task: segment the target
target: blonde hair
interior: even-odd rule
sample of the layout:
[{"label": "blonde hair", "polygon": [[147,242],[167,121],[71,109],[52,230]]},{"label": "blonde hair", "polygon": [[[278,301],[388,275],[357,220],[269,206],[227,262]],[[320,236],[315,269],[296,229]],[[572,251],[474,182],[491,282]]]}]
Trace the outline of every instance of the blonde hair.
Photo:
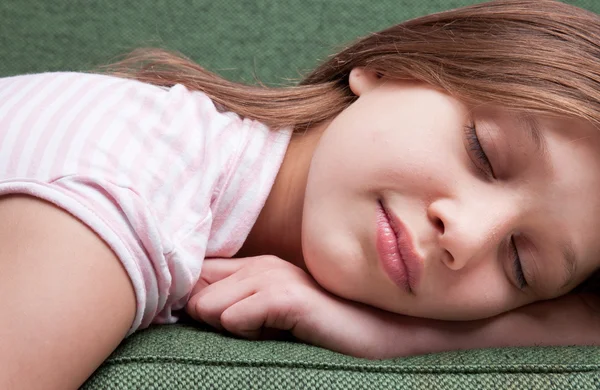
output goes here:
[{"label": "blonde hair", "polygon": [[553,0],[498,0],[413,19],[360,39],[326,61],[309,74],[298,85],[274,88],[261,85],[247,85],[226,80],[206,70],[182,54],[158,48],[140,48],[129,53],[120,61],[99,67],[95,71],[163,86],[182,84],[191,90],[202,90],[224,109],[260,121],[273,128],[293,126],[298,132],[334,117],[356,99],[348,87],[349,72],[356,67],[367,67],[390,79],[419,80],[439,88],[469,104],[489,103],[512,109],[535,113],[548,113],[580,118],[600,126],[600,20],[597,14]]}]

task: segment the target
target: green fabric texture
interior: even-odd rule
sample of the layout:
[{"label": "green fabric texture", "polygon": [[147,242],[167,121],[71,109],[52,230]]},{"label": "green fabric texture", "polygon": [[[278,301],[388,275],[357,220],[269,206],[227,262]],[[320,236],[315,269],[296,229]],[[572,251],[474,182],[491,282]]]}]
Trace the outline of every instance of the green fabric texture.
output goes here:
[{"label": "green fabric texture", "polygon": [[[180,51],[200,64],[232,80],[254,83],[257,79],[267,84],[275,85],[297,80],[318,63],[356,38],[414,17],[480,2],[473,0],[287,0],[283,1],[263,0],[190,0],[182,1],[160,0],[51,0],[1,0],[0,5],[0,76],[46,71],[87,70],[140,46],[161,47]],[[600,13],[600,0],[572,0],[566,2]]]},{"label": "green fabric texture", "polygon": [[224,389],[245,388],[268,389],[438,389],[596,389],[600,387],[600,347],[563,347],[511,348],[459,351],[385,360],[370,360],[354,358],[309,345],[285,341],[250,341],[238,339],[188,325],[154,326],[128,338],[83,388],[88,389]]},{"label": "green fabric texture", "polygon": [[[137,47],[152,46],[180,51],[202,65],[232,80],[254,83],[257,79],[269,85],[291,84],[328,56],[358,37],[410,18],[478,2],[465,0],[379,0],[372,2],[361,0],[225,0],[221,1],[203,0],[173,1],[167,0],[52,0],[2,0],[0,4],[0,76],[48,71],[89,70]],[[153,326],[129,337],[84,385],[84,389],[221,389],[247,388],[268,389],[544,389],[600,389],[600,348],[589,347],[533,348],[508,348],[453,352],[381,361],[372,361],[345,356],[316,347],[288,341],[270,341],[252,342],[218,334],[207,329],[184,325]],[[600,0],[579,0],[567,2],[600,13]]]}]

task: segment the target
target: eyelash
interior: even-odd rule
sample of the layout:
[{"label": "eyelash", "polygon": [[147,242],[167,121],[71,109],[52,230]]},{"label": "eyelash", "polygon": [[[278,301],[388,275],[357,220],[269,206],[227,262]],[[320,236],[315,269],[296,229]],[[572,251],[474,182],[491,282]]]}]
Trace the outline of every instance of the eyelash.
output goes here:
[{"label": "eyelash", "polygon": [[483,149],[479,140],[474,122],[472,122],[465,127],[465,133],[469,146],[469,150],[473,153],[475,157],[484,167],[482,167],[478,164],[476,164],[478,169],[486,172],[482,172],[487,176],[491,175],[493,179],[495,177],[494,172],[491,164],[488,158]]},{"label": "eyelash", "polygon": [[[486,154],[485,153],[477,135],[476,127],[474,122],[472,122],[465,127],[465,134],[469,145],[469,149],[474,155],[481,165],[485,166],[485,169],[478,165],[477,168],[483,172],[486,176],[491,175],[494,179],[495,177],[492,166]],[[519,289],[525,288],[528,284],[523,272],[522,265],[515,242],[513,237],[511,237],[512,259],[513,267]]]},{"label": "eyelash", "polygon": [[511,237],[511,242],[513,261],[513,267],[519,289],[523,289],[528,286],[528,284],[523,272],[522,265],[514,239],[514,237]]}]

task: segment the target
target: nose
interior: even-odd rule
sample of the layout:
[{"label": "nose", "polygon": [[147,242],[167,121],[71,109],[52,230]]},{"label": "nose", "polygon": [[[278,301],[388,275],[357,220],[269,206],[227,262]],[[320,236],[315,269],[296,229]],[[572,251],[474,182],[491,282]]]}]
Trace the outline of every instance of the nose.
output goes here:
[{"label": "nose", "polygon": [[495,201],[485,200],[480,197],[476,201],[471,197],[463,202],[447,198],[436,200],[430,204],[427,211],[428,218],[434,227],[435,241],[441,253],[441,259],[447,267],[453,270],[460,270],[472,263],[481,259],[497,253],[500,246],[505,240],[510,238],[511,232],[515,231],[520,216],[515,204],[505,201]]}]

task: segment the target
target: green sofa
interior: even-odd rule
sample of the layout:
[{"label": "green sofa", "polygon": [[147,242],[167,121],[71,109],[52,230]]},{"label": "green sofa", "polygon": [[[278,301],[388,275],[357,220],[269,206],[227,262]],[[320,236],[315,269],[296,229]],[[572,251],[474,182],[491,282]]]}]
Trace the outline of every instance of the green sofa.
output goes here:
[{"label": "green sofa", "polygon": [[[269,85],[286,84],[297,80],[318,62],[354,38],[412,17],[478,2],[465,0],[379,0],[372,2],[361,0],[229,0],[215,1],[129,0],[3,0],[0,4],[0,76],[59,70],[88,70],[112,60],[135,47],[152,46],[178,50],[210,69],[228,78],[252,83],[258,80]],[[287,340],[252,342],[219,334],[200,325],[184,323],[179,325],[155,326],[129,337],[84,385],[83,389],[224,389],[245,388],[268,389],[311,389],[315,388],[358,389],[600,389],[600,347],[509,348],[451,352],[388,360],[372,361],[350,357],[319,348]],[[600,13],[600,0],[578,0],[568,2]]]}]

